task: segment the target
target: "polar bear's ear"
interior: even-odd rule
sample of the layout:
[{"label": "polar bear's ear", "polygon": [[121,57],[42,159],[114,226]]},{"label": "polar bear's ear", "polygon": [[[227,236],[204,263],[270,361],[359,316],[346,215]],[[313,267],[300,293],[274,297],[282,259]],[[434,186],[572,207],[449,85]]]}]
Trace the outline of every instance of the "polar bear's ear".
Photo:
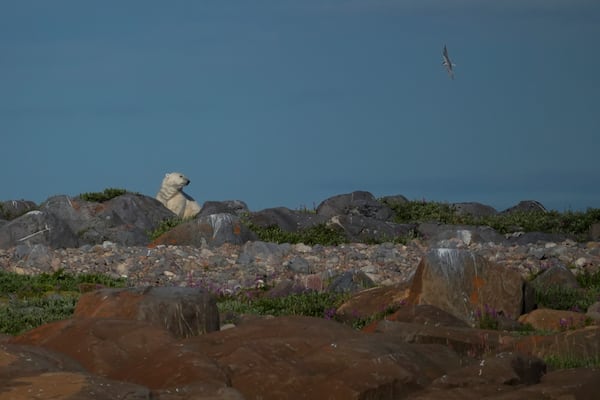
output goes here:
[{"label": "polar bear's ear", "polygon": [[166,172],[165,177],[168,177],[170,174],[171,173],[167,173]]}]

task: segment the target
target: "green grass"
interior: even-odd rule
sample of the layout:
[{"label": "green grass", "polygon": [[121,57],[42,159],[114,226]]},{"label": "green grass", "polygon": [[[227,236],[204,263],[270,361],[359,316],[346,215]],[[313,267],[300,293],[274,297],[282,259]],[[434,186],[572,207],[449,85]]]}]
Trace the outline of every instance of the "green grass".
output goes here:
[{"label": "green grass", "polygon": [[0,306],[0,333],[16,335],[39,326],[53,321],[70,318],[73,313],[79,295],[75,294],[56,294],[58,295],[38,298],[9,300],[6,304]]},{"label": "green grass", "polygon": [[591,273],[587,270],[582,273],[577,275],[576,278],[579,284],[583,288],[596,288],[600,289],[600,270],[594,273]]},{"label": "green grass", "polygon": [[277,243],[288,243],[292,244],[303,243],[307,245],[337,245],[349,242],[343,233],[328,227],[324,224],[320,224],[297,232],[287,232],[276,226],[272,226],[264,228],[248,222],[248,227],[258,236],[261,241]]},{"label": "green grass", "polygon": [[600,300],[600,289],[596,288],[582,289],[577,289],[557,286],[543,289],[536,289],[536,301],[539,306],[559,310],[581,310],[585,311],[592,304]]},{"label": "green grass", "polygon": [[124,287],[126,282],[124,279],[114,279],[102,274],[79,274],[77,275],[66,273],[63,269],[50,274],[44,273],[35,276],[23,275],[0,271],[0,290],[1,296],[9,296],[13,298],[22,298],[41,297],[49,294],[63,292],[80,292],[80,284],[95,284],[108,287]]},{"label": "green grass", "polygon": [[[16,335],[46,323],[71,317],[80,294],[82,285],[101,285],[111,287],[124,287],[126,282],[122,279],[114,279],[104,275],[94,274],[74,275],[60,271],[50,274],[42,274],[35,276],[25,276],[0,271],[0,333]],[[336,314],[336,309],[349,299],[349,293],[311,292],[290,295],[283,297],[268,297],[266,289],[242,291],[234,295],[218,296],[217,305],[224,322],[235,322],[235,317],[244,314],[283,316],[288,315],[298,315],[325,318],[335,321],[342,321]],[[587,367],[600,367],[600,357],[596,356],[582,358],[568,355],[550,355],[544,359],[550,368],[555,369]],[[355,329],[361,329],[372,321],[379,320],[395,310],[390,308],[374,315],[345,322]],[[482,328],[495,328],[494,313],[486,310]],[[597,288],[598,275],[588,275],[584,280],[592,288]],[[513,332],[521,335],[541,333],[526,325],[521,332]],[[573,305],[571,298],[567,297],[564,305]]]},{"label": "green grass", "polygon": [[73,314],[75,305],[80,295],[83,286],[125,287],[126,281],[122,279],[114,279],[105,275],[95,274],[82,274],[78,275],[68,274],[63,271],[58,271],[51,274],[42,274],[34,276],[21,275],[0,271],[0,333],[15,335],[52,321],[68,318]]},{"label": "green grass", "polygon": [[107,188],[102,192],[89,192],[83,193],[78,196],[83,200],[91,202],[103,202],[107,201],[124,194],[129,193],[125,189],[111,188]]},{"label": "green grass", "polygon": [[394,221],[398,223],[409,223],[438,222],[446,224],[461,224],[489,226],[500,233],[509,233],[517,231],[534,232],[557,233],[572,235],[579,240],[586,240],[590,226],[594,223],[600,222],[600,209],[591,208],[584,212],[577,212],[569,211],[561,213],[557,211],[539,212],[518,212],[507,214],[500,214],[484,217],[475,217],[467,215],[460,215],[452,205],[440,202],[410,201],[403,204],[389,204],[395,213]]},{"label": "green grass", "polygon": [[560,310],[578,310],[583,311],[587,310],[590,305],[600,300],[600,270],[594,273],[586,272],[577,276],[577,279],[581,287],[577,288],[560,287],[560,286],[544,288],[534,287],[536,295],[536,301],[538,305],[548,308]]},{"label": "green grass", "polygon": [[172,229],[182,223],[185,222],[183,218],[177,217],[167,219],[163,220],[156,229],[146,232],[151,242],[156,239],[166,232]]},{"label": "green grass", "polygon": [[310,292],[298,294],[293,294],[283,297],[271,297],[265,296],[263,291],[246,291],[234,296],[224,297],[220,298],[217,304],[221,314],[243,314],[266,315],[280,316],[285,315],[298,315],[318,317],[329,317],[333,319],[334,315],[331,310],[335,310],[348,299],[348,295],[340,293],[318,292]]},{"label": "green grass", "polygon": [[584,358],[576,356],[550,355],[543,358],[545,362],[549,368],[555,370],[560,369],[583,368],[600,368],[600,356],[584,357]]},{"label": "green grass", "polygon": [[453,207],[449,204],[437,202],[414,201],[410,201],[402,204],[391,204],[389,205],[395,213],[394,218],[394,222],[399,223],[413,223],[434,222],[438,222],[446,224],[459,224],[464,223]]},{"label": "green grass", "polygon": [[[403,204],[388,204],[395,213],[393,219],[397,223],[412,223],[435,222],[447,224],[456,224],[489,226],[501,234],[510,233],[517,231],[555,233],[571,235],[576,239],[582,241],[587,240],[589,228],[593,223],[600,222],[600,209],[589,209],[585,212],[568,212],[560,213],[556,211],[540,212],[519,212],[508,214],[499,214],[491,216],[478,218],[467,215],[460,215],[452,205],[439,202],[410,201]],[[349,242],[343,232],[321,224],[296,232],[286,232],[277,226],[261,227],[254,224],[243,218],[243,222],[257,235],[259,239],[265,242],[316,245],[316,244],[333,246]],[[182,222],[178,217],[164,221],[157,229],[147,234],[153,240]],[[368,240],[366,244],[379,244],[386,242],[406,244],[412,240],[419,237],[416,230],[403,237],[394,237],[377,240]],[[104,198],[110,195],[99,193],[96,198]]]}]

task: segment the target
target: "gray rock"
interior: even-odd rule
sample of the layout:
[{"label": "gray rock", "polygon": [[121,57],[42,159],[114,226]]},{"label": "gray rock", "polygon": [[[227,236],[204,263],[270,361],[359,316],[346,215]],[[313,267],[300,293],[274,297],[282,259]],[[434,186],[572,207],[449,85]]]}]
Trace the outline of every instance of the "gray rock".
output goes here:
[{"label": "gray rock", "polygon": [[318,214],[327,217],[331,217],[341,215],[349,215],[367,217],[383,221],[390,220],[394,215],[393,210],[388,206],[378,201],[371,193],[364,191],[356,191],[351,193],[334,196],[327,199],[320,203],[316,210]]},{"label": "gray rock", "polygon": [[50,271],[52,259],[52,253],[49,247],[43,244],[25,245],[27,244],[18,244],[15,249],[15,255],[20,259],[25,260],[24,265],[29,267],[34,266],[43,270]]},{"label": "gray rock", "polygon": [[0,202],[0,220],[11,220],[24,214],[30,211],[37,209],[37,206],[35,202],[24,200],[9,200]]},{"label": "gray rock", "polygon": [[259,241],[248,241],[241,249],[237,262],[240,264],[247,265],[260,260],[260,261],[274,265],[281,265],[284,256],[288,254],[291,250],[291,246],[288,244],[281,244]]},{"label": "gray rock", "polygon": [[573,239],[571,235],[562,234],[556,233],[534,232],[525,232],[517,236],[512,236],[508,238],[509,244],[518,245],[524,245],[541,243],[550,242],[562,242],[568,239]]},{"label": "gray rock", "polygon": [[206,216],[214,214],[228,213],[241,217],[249,213],[250,212],[246,203],[242,201],[238,200],[229,200],[225,201],[206,201],[203,205],[200,212],[196,217]]},{"label": "gray rock", "polygon": [[79,243],[78,237],[75,234],[65,222],[49,212],[34,210],[12,220],[0,227],[0,248],[8,248],[20,245],[25,245],[32,246],[37,244],[41,244],[55,248],[78,247]]},{"label": "gray rock", "polygon": [[530,200],[520,201],[517,205],[511,207],[503,211],[502,210],[502,214],[507,214],[523,212],[547,212],[546,208],[538,201]]},{"label": "gray rock", "polygon": [[481,217],[485,217],[495,215],[498,213],[496,209],[488,205],[486,205],[476,202],[462,202],[458,203],[452,203],[450,206],[454,209],[457,214],[462,215],[466,215],[478,218]]},{"label": "gray rock", "polygon": [[167,245],[188,245],[200,247],[205,245],[212,246],[220,246],[226,243],[236,244],[240,245],[252,240],[257,240],[256,235],[252,232],[241,222],[239,217],[228,213],[221,213],[202,216],[180,224],[165,233],[152,242],[153,246],[162,244]]},{"label": "gray rock", "polygon": [[409,201],[405,196],[401,195],[392,195],[390,196],[385,196],[380,199],[382,203],[391,207],[404,205],[405,204],[409,202]]},{"label": "gray rock", "polygon": [[535,278],[531,283],[535,288],[539,290],[557,288],[555,287],[570,288],[579,288],[580,286],[574,274],[568,268],[563,265],[554,265],[544,271]]},{"label": "gray rock", "polygon": [[174,214],[155,199],[147,196],[127,193],[102,203],[84,201],[79,198],[73,198],[63,195],[51,197],[40,206],[40,210],[67,225],[77,238],[77,243],[67,246],[57,242],[49,242],[49,247],[75,247],[85,244],[100,244],[107,240],[126,246],[133,246],[146,245],[149,241],[148,232],[154,230],[163,220],[174,217]]},{"label": "gray rock", "polygon": [[417,224],[400,224],[362,216],[358,215],[337,215],[331,217],[327,225],[331,228],[340,229],[350,242],[391,242],[400,238],[411,237],[416,233]]},{"label": "gray rock", "polygon": [[354,293],[375,286],[374,282],[362,271],[346,271],[333,279],[327,288],[327,291],[341,293]]},{"label": "gray rock", "polygon": [[295,257],[283,264],[290,270],[296,273],[303,274],[309,274],[313,272],[308,261],[301,257]]},{"label": "gray rock", "polygon": [[460,225],[451,225],[431,223],[418,224],[417,230],[421,236],[425,238],[432,247],[443,247],[440,242],[447,242],[452,240],[456,240],[468,245],[474,243],[486,243],[491,242],[501,244],[506,242],[504,236],[498,233],[490,227],[484,226]]},{"label": "gray rock", "polygon": [[273,298],[277,298],[286,297],[292,295],[305,293],[309,290],[297,280],[289,279],[284,279],[276,284],[276,285],[267,291],[266,296]]},{"label": "gray rock", "polygon": [[284,207],[279,207],[275,208],[269,208],[250,214],[249,221],[259,227],[265,228],[273,226],[277,226],[282,230],[288,232],[296,232],[313,227],[317,225],[325,223],[329,219],[325,216],[319,215],[315,213],[291,210]]},{"label": "gray rock", "polygon": [[600,302],[596,302],[591,305],[588,308],[586,312],[586,317],[593,319],[597,323],[595,324],[600,324]]}]

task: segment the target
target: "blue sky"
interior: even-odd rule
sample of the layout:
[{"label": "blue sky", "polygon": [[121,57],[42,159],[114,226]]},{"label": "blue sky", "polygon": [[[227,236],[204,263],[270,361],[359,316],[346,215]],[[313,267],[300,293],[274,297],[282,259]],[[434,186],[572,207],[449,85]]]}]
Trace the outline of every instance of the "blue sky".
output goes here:
[{"label": "blue sky", "polygon": [[[364,189],[378,196],[402,194],[408,198],[449,202],[478,201],[502,210],[524,199],[534,199],[558,211],[600,208],[600,46],[600,2],[589,0],[250,0],[156,1],[16,0],[0,2],[0,200],[27,198],[38,203],[55,194],[73,195],[115,187],[155,196],[165,172],[181,171],[193,181],[185,190],[198,201],[240,199],[253,210],[279,206],[311,208],[330,196]],[[445,43],[456,66],[456,80],[450,80],[440,62]]]}]

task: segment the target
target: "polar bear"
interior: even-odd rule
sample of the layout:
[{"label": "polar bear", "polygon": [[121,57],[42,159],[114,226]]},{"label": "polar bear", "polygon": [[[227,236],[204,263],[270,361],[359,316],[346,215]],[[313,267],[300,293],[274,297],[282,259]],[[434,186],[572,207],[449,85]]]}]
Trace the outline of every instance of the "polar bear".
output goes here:
[{"label": "polar bear", "polygon": [[183,192],[182,188],[190,183],[190,181],[184,174],[177,172],[172,172],[165,175],[160,189],[155,198],[162,203],[166,207],[176,214],[181,218],[192,218],[200,212],[201,208],[199,204],[191,197],[184,192]]}]

